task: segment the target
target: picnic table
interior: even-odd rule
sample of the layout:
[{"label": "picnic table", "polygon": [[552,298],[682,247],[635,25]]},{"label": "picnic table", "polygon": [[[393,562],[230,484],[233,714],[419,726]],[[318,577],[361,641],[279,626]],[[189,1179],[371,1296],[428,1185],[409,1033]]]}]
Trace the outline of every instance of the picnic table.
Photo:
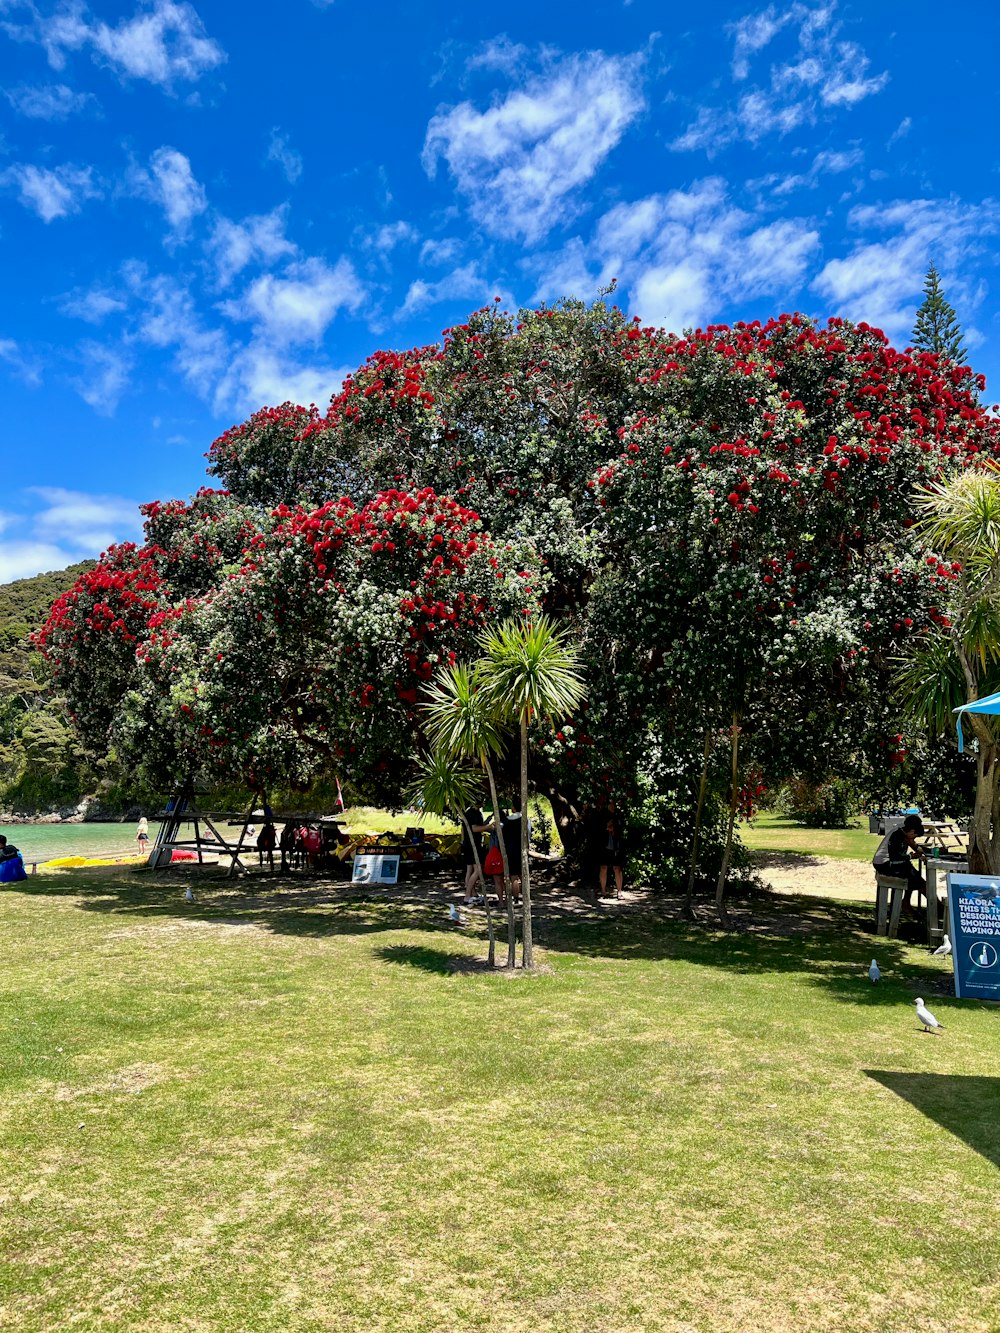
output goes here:
[{"label": "picnic table", "polygon": [[968,844],[968,835],[954,820],[926,821],[924,823],[924,833],[916,842],[928,855],[963,854],[967,852]]}]

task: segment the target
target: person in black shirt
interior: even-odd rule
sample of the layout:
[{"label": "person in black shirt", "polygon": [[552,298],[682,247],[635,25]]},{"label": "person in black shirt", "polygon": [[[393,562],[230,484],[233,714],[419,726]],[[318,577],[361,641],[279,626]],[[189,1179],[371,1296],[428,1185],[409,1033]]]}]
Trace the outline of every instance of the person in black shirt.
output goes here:
[{"label": "person in black shirt", "polygon": [[[475,889],[477,881],[481,878],[479,865],[476,859],[476,852],[479,852],[479,864],[482,859],[482,843],[481,834],[489,830],[491,826],[485,822],[482,810],[477,807],[471,806],[464,811],[465,822],[462,827],[462,848],[465,871],[464,881],[466,905],[472,905],[476,902]],[[472,839],[469,835],[466,824],[472,829]],[[485,893],[485,882],[482,891]]]},{"label": "person in black shirt", "polygon": [[19,849],[8,841],[5,836],[0,835],[0,862],[18,857],[20,854]]},{"label": "person in black shirt", "polygon": [[914,858],[920,856],[915,840],[925,832],[920,816],[912,814],[907,816],[902,825],[885,836],[879,846],[873,859],[875,872],[907,880],[908,890],[906,897],[906,907],[912,910],[912,892],[926,893],[926,884],[914,863]]},{"label": "person in black shirt", "polygon": [[606,808],[599,854],[599,896],[604,896],[608,891],[608,871],[613,868],[615,881],[615,897],[620,899],[623,884],[624,848],[624,822],[619,814],[614,800],[609,800]]}]

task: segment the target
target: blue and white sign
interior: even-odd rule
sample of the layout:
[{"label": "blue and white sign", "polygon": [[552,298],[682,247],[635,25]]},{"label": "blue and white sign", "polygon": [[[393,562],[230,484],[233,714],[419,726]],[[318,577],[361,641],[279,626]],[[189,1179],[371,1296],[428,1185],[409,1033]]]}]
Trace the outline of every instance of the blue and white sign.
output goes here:
[{"label": "blue and white sign", "polygon": [[366,884],[396,884],[398,880],[400,858],[398,854],[359,854],[354,856],[352,878],[352,883],[361,885]]},{"label": "blue and white sign", "polygon": [[1000,878],[954,873],[948,875],[948,894],[955,991],[957,997],[1000,1001]]}]

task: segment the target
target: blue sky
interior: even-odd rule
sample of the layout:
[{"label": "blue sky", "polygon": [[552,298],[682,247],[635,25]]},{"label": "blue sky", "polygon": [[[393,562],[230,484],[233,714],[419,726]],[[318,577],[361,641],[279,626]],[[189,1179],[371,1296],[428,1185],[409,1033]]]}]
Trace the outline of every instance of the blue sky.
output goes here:
[{"label": "blue sky", "polygon": [[264,402],[326,402],[344,374],[376,347],[421,344],[495,295],[513,305],[593,292],[614,276],[629,312],[672,328],[799,310],[869,319],[905,346],[928,262],[935,259],[993,397],[1000,382],[998,79],[994,76],[1000,9],[995,3],[879,5],[812,0],[780,5],[668,5],[659,0],[469,6],[305,0],[126,4],[0,0],[0,251],[4,297],[0,312],[4,502],[0,514],[0,581],[63,565],[137,532],[137,502],[193,492],[204,480],[202,454],[217,434]]}]

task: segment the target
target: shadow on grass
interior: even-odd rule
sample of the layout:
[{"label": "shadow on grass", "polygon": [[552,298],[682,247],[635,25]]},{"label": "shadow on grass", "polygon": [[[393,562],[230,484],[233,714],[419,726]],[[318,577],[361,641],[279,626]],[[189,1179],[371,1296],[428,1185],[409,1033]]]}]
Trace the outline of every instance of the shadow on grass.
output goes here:
[{"label": "shadow on grass", "polygon": [[1000,1104],[1000,1077],[985,1076],[915,1073],[866,1069],[865,1075],[908,1102],[924,1115],[965,1142],[994,1166],[1000,1168],[1000,1133],[997,1126],[997,1109]]},{"label": "shadow on grass", "polygon": [[[798,973],[846,1003],[874,1006],[909,1004],[915,992],[933,995],[950,988],[949,974],[909,951],[906,941],[873,937],[871,905],[788,895],[752,894],[730,904],[737,930],[721,931],[709,907],[699,906],[700,920],[691,924],[682,915],[680,898],[642,894],[595,907],[569,893],[546,891],[546,880],[540,875],[535,914],[535,942],[550,954],[627,961],[680,961],[744,974]],[[30,879],[17,887],[31,896],[71,899],[81,910],[131,920],[194,920],[203,924],[244,925],[286,936],[321,937],[412,931],[454,934],[447,910],[458,889],[448,879],[368,892],[346,882],[256,876],[237,882],[207,871],[194,876],[106,871],[98,877],[74,873]],[[457,970],[450,953],[401,946],[391,960],[443,973]],[[483,915],[470,912],[464,938],[486,935]],[[874,954],[886,980],[872,987],[866,971]],[[505,952],[503,921],[497,923],[498,951]],[[187,904],[183,893],[190,884],[196,901]]]},{"label": "shadow on grass", "polygon": [[751,850],[749,854],[754,869],[793,869],[814,867],[823,863],[824,857],[820,855],[791,850],[782,850],[773,849]]},{"label": "shadow on grass", "polygon": [[375,949],[375,955],[383,961],[406,965],[427,972],[440,975],[453,975],[458,972],[483,971],[490,970],[485,962],[472,958],[467,954],[452,952],[425,946],[391,945]]}]

